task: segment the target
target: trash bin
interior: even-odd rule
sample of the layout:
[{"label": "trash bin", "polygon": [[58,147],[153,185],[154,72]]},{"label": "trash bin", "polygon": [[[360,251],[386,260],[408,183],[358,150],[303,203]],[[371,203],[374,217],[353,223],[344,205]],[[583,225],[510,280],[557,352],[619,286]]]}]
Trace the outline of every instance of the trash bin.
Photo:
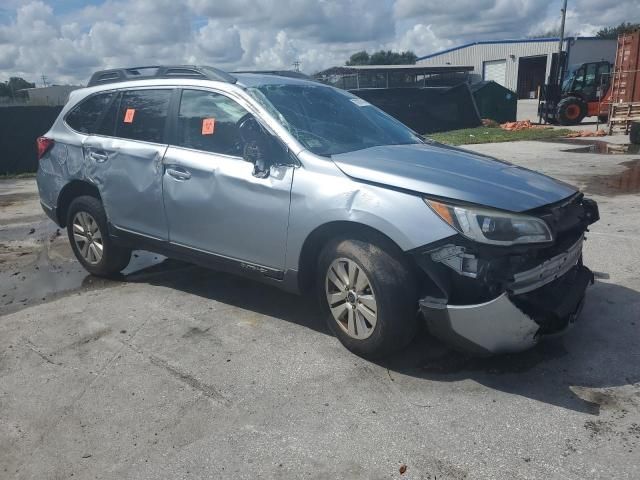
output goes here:
[{"label": "trash bin", "polygon": [[482,119],[490,119],[500,123],[516,121],[517,105],[517,97],[516,93],[508,89],[493,81],[483,81],[471,85],[470,88]]}]

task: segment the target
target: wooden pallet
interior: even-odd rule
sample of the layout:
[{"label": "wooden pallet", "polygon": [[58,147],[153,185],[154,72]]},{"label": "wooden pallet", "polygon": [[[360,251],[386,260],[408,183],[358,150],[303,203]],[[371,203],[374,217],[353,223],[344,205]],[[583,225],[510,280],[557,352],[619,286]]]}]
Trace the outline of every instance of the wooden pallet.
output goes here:
[{"label": "wooden pallet", "polygon": [[640,121],[640,102],[629,102],[627,103],[615,103],[611,105],[609,120],[609,134],[619,133],[628,134],[632,121]]}]

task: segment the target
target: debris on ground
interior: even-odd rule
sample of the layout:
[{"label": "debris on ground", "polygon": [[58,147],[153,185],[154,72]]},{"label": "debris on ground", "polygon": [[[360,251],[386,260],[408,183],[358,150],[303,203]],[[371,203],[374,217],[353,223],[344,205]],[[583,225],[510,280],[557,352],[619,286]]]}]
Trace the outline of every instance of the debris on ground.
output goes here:
[{"label": "debris on ground", "polygon": [[399,473],[402,475],[406,472],[407,468],[408,467],[404,464],[402,464],[399,469]]},{"label": "debris on ground", "polygon": [[485,127],[499,127],[500,125],[499,123],[494,120],[485,118],[486,119],[482,119],[482,125]]},{"label": "debris on ground", "polygon": [[570,138],[583,137],[600,137],[605,136],[608,134],[603,130],[599,129],[595,131],[583,130],[577,131],[570,133],[566,136]]},{"label": "debris on ground", "polygon": [[507,122],[500,125],[503,130],[512,131],[517,131],[531,129],[548,129],[553,127],[541,125],[537,125],[533,124],[530,120],[521,120],[523,121]]}]

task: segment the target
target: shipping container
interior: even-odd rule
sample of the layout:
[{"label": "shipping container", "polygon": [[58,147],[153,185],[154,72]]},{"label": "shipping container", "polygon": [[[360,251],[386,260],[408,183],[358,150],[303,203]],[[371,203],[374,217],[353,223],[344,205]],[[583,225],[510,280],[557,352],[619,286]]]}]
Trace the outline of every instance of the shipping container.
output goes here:
[{"label": "shipping container", "polygon": [[621,34],[618,38],[618,42],[615,62],[611,84],[611,108],[609,120],[609,133],[621,133],[628,134],[632,121],[640,121],[640,30],[631,33]]}]

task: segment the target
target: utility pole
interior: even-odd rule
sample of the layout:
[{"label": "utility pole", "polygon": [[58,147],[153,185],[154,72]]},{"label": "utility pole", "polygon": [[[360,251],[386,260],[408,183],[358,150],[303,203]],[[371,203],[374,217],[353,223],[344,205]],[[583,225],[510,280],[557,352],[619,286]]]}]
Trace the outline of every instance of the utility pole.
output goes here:
[{"label": "utility pole", "polygon": [[297,60],[293,62],[292,65],[294,67],[294,71],[296,72],[300,72],[300,62]]},{"label": "utility pole", "polygon": [[561,20],[559,41],[558,50],[558,81],[561,82],[562,80],[562,73],[564,69],[562,67],[562,58],[564,43],[565,24],[567,7],[567,0],[563,0],[563,7],[561,11],[562,13]]},{"label": "utility pole", "polygon": [[42,80],[43,87],[47,87],[48,86],[47,79],[46,75],[42,74],[41,78]]}]

